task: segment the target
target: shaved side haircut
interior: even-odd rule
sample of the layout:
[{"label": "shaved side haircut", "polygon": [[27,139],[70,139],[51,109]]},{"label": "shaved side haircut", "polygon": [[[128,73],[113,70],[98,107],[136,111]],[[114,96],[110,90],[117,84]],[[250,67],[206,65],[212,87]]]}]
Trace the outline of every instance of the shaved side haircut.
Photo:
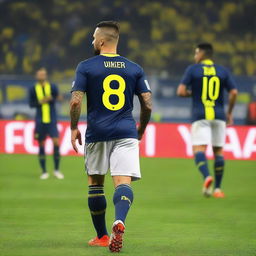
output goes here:
[{"label": "shaved side haircut", "polygon": [[118,22],[114,21],[102,21],[95,26],[98,28],[100,28],[103,35],[106,39],[106,40],[111,41],[117,41],[119,38],[119,26]]}]

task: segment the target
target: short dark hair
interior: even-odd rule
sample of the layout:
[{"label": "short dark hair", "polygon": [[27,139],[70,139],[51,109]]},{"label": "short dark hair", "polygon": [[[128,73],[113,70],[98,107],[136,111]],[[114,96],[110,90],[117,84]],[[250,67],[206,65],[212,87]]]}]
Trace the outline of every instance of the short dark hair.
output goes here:
[{"label": "short dark hair", "polygon": [[119,26],[118,22],[114,21],[101,21],[103,22],[99,22],[96,26],[96,27],[100,28],[104,27],[113,28],[119,33]]},{"label": "short dark hair", "polygon": [[204,51],[206,56],[207,57],[211,57],[213,56],[213,52],[214,52],[212,44],[208,43],[201,43],[197,45],[197,49],[198,47],[199,49]]}]

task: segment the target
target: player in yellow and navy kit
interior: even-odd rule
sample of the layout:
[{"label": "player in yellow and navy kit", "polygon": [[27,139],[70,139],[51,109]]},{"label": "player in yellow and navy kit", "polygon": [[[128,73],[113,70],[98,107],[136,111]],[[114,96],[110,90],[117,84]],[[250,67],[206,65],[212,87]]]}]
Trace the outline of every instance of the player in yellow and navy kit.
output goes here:
[{"label": "player in yellow and navy kit", "polygon": [[[125,220],[130,207],[133,201],[133,192],[130,185],[132,180],[136,180],[141,178],[139,161],[139,141],[142,137],[150,118],[151,110],[151,92],[143,70],[139,65],[121,56],[116,53],[119,36],[119,25],[115,22],[108,21],[99,23],[94,33],[94,38],[93,45],[97,56],[81,62],[78,66],[76,72],[76,77],[72,87],[72,97],[70,105],[71,125],[72,136],[71,141],[74,148],[77,152],[76,139],[81,145],[81,135],[77,127],[81,109],[81,105],[84,94],[86,94],[88,115],[87,114],[86,149],[86,168],[88,176],[89,190],[88,203],[93,223],[98,236],[88,242],[90,246],[109,246],[110,251],[115,252],[119,252],[122,247],[122,239],[125,228]],[[106,227],[105,220],[106,201],[104,193],[104,176],[110,168],[115,188],[113,199],[115,207],[115,220],[113,224],[111,237],[109,238]],[[135,121],[132,116],[133,104],[133,99],[136,94],[139,98],[141,105],[140,125],[137,130]]]},{"label": "player in yellow and navy kit", "polygon": [[46,164],[44,144],[47,136],[49,136],[52,138],[54,147],[54,168],[55,166],[54,176],[59,179],[63,179],[64,175],[59,171],[59,163],[60,159],[59,148],[59,134],[57,128],[57,116],[55,107],[55,103],[59,96],[58,87],[54,84],[52,84],[47,81],[47,73],[46,69],[42,68],[37,71],[36,76],[37,81],[35,85],[29,89],[29,101],[30,107],[36,108],[35,125],[35,139],[38,140],[39,146],[39,160],[42,171],[41,179],[48,179],[49,175],[46,169]]},{"label": "player in yellow and navy kit", "polygon": [[[206,196],[210,196],[212,192],[211,186],[213,179],[209,172],[205,153],[207,145],[211,143],[215,158],[214,168],[215,174],[215,187],[213,195],[215,197],[224,197],[224,193],[221,189],[221,185],[224,169],[223,147],[225,143],[225,131],[226,125],[233,125],[232,111],[236,100],[237,92],[236,85],[230,73],[223,67],[215,64],[212,59],[213,53],[213,48],[211,44],[207,43],[203,43],[198,45],[195,51],[195,64],[188,67],[183,77],[177,90],[178,96],[185,97],[192,96],[192,115],[193,119],[192,128],[192,141],[195,163],[202,174],[204,179],[203,190],[203,194]],[[225,114],[224,107],[224,91],[227,90],[229,95],[227,114]]]}]

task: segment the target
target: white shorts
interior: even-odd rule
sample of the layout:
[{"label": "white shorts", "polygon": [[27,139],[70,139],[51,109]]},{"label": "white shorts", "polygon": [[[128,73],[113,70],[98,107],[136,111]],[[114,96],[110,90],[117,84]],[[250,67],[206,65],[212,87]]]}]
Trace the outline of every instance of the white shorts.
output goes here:
[{"label": "white shorts", "polygon": [[199,120],[192,123],[191,131],[192,141],[192,145],[207,145],[211,143],[213,145],[211,146],[219,147],[223,147],[225,143],[226,131],[226,122],[221,120]]},{"label": "white shorts", "polygon": [[111,176],[131,176],[133,181],[141,178],[139,158],[139,143],[137,139],[129,138],[126,139],[122,139],[111,141],[97,142],[93,143],[89,143],[85,145],[86,157],[85,163],[88,175],[105,175],[110,168]]}]

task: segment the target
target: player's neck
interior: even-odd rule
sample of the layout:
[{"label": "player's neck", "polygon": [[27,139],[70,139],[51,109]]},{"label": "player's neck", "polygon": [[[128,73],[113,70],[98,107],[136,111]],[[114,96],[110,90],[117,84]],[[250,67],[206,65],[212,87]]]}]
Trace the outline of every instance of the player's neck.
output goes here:
[{"label": "player's neck", "polygon": [[116,47],[107,47],[103,49],[102,48],[100,54],[117,54],[117,50]]},{"label": "player's neck", "polygon": [[43,86],[45,86],[46,80],[42,80],[44,81],[39,81],[37,82]]}]

